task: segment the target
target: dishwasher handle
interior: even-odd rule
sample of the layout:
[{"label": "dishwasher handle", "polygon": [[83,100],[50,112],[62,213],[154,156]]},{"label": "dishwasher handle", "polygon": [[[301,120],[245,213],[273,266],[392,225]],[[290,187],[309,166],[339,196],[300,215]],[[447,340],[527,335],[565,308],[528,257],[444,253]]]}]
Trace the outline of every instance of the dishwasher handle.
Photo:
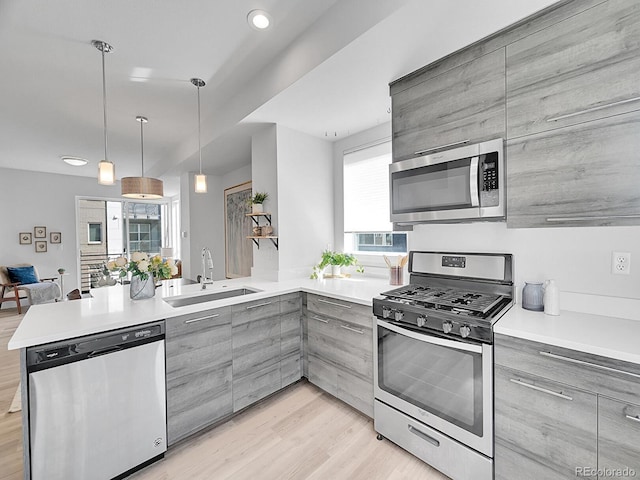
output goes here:
[{"label": "dishwasher handle", "polygon": [[87,358],[93,358],[104,355],[112,353],[123,350],[123,346],[113,346],[98,350],[92,352],[87,355]]}]

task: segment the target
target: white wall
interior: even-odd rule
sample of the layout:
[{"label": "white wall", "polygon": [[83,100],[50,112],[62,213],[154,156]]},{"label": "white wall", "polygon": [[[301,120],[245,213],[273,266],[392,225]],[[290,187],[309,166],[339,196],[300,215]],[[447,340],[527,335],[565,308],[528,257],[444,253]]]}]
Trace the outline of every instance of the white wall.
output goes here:
[{"label": "white wall", "polygon": [[[574,228],[507,229],[505,222],[444,225],[418,225],[409,235],[409,249],[414,250],[432,250],[474,252],[479,251],[513,253],[515,260],[515,279],[519,297],[524,280],[542,280],[552,278],[556,280],[561,291],[640,299],[640,227],[590,227]],[[342,156],[344,151],[391,136],[391,126],[389,122],[335,143],[334,149],[335,215],[335,243],[337,250],[343,247]],[[611,259],[612,251],[631,252],[631,275],[612,275],[611,270]]]},{"label": "white wall", "polygon": [[225,279],[224,213],[224,189],[251,180],[251,165],[246,165],[222,176],[207,175],[207,193],[195,193],[194,186],[194,173],[184,174],[181,178],[181,213],[182,217],[181,232],[187,232],[187,238],[182,238],[183,266],[183,277],[194,279],[202,273],[201,250],[205,247],[210,249],[214,263],[213,279]]},{"label": "white wall", "polygon": [[[275,235],[280,235],[277,173],[278,169],[277,160],[277,130],[274,124],[266,126],[252,137],[252,157],[251,164],[253,192],[267,192],[271,198],[265,202],[264,209],[272,214],[272,223]],[[279,262],[279,253],[269,241],[261,241],[260,248],[253,246],[253,261],[252,276],[276,280]]]},{"label": "white wall", "polygon": [[321,253],[333,239],[333,169],[332,146],[330,142],[278,125],[277,130],[277,153],[279,234],[281,242],[279,258],[279,279],[292,278],[310,275],[312,268],[320,259]]},{"label": "white wall", "polygon": [[[77,255],[76,220],[76,196],[86,196],[111,198],[120,196],[119,186],[100,186],[95,178],[53,174],[0,168],[0,265],[9,265],[17,263],[31,263],[37,267],[41,277],[57,277],[57,268],[64,267],[70,275],[64,278],[64,294],[79,287],[79,269]],[[33,232],[33,226],[47,226],[48,252],[35,254],[34,245],[19,245],[18,234],[22,232]],[[62,244],[49,244],[49,232],[62,232]]]}]

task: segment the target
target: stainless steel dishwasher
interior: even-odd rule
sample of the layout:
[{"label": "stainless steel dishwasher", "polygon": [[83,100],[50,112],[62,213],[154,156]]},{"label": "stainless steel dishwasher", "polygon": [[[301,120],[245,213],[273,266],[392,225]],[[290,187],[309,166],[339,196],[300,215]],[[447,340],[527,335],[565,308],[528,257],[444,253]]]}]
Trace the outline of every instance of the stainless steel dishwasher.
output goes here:
[{"label": "stainless steel dishwasher", "polygon": [[26,356],[28,379],[30,473],[33,480],[111,479],[125,475],[162,457],[166,449],[165,331],[163,321],[30,348]]}]

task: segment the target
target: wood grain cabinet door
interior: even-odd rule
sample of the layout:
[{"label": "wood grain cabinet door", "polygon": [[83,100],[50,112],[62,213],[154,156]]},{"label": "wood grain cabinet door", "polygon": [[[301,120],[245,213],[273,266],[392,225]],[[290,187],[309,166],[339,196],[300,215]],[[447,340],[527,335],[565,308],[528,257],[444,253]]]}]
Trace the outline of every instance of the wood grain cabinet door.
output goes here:
[{"label": "wood grain cabinet door", "polygon": [[167,417],[168,440],[169,446],[232,413],[232,366],[231,309],[227,307],[220,309],[167,319],[166,324]]},{"label": "wood grain cabinet door", "polygon": [[505,138],[505,86],[504,82],[505,66],[504,47],[496,50],[420,83],[414,84],[403,91],[401,81],[393,85],[392,101],[393,161],[415,157],[420,151],[467,140],[473,142],[495,138]]},{"label": "wood grain cabinet door", "polygon": [[598,400],[598,469],[604,471],[602,478],[612,478],[616,479],[640,477],[640,405],[630,404],[600,396]]},{"label": "wood grain cabinet door", "polygon": [[[506,90],[507,138],[511,139],[640,109],[640,82],[637,75],[640,70],[640,3],[635,0],[608,0],[510,44],[506,48]],[[574,143],[578,150],[581,145]]]},{"label": "wood grain cabinet door", "polygon": [[[597,479],[597,395],[518,371],[496,366],[495,371],[495,480],[554,480],[578,478]],[[583,469],[586,475],[577,475],[577,469]]]}]

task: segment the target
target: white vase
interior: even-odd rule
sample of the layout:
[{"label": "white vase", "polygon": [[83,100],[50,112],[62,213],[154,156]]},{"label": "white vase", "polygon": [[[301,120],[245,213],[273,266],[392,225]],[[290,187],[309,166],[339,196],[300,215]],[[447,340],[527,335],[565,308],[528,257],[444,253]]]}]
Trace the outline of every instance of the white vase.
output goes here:
[{"label": "white vase", "polygon": [[132,276],[130,286],[130,298],[133,300],[145,299],[154,297],[155,293],[155,280],[153,275],[150,273],[147,279],[142,279],[138,276]]},{"label": "white vase", "polygon": [[331,268],[331,272],[332,276],[337,277],[341,275],[341,266],[337,265],[332,265]]},{"label": "white vase", "polygon": [[256,203],[252,204],[252,213],[263,213],[263,204],[254,204]]}]

